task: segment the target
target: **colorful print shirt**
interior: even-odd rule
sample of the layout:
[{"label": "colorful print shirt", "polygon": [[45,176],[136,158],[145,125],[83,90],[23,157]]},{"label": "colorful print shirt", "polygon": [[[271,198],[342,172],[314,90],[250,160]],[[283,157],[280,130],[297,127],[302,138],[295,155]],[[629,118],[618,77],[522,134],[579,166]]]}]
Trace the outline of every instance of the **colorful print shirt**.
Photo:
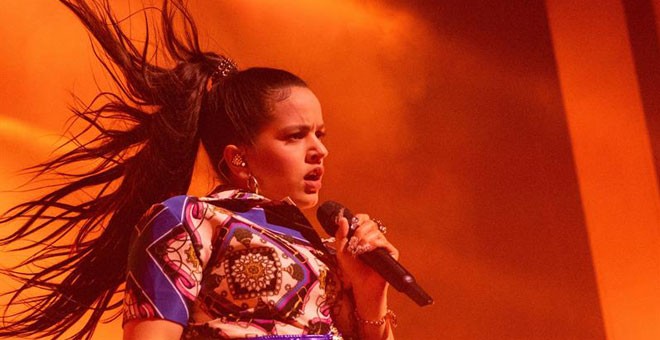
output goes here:
[{"label": "colorful print shirt", "polygon": [[290,204],[268,200],[261,196],[236,190],[227,190],[205,197],[177,196],[155,205],[142,217],[135,230],[130,251],[124,303],[124,323],[136,319],[166,319],[184,326],[184,339],[212,339],[245,338],[275,335],[338,334],[333,321],[335,301],[340,290],[329,268],[334,267],[334,258],[329,254],[318,236],[297,208]]}]

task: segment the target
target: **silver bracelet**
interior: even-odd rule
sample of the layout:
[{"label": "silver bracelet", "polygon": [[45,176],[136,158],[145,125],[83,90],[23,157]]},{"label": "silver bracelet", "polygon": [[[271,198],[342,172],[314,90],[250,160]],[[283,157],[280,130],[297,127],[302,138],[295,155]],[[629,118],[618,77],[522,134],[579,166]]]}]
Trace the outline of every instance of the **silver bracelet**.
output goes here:
[{"label": "silver bracelet", "polygon": [[361,318],[358,313],[357,307],[354,312],[354,315],[357,322],[364,325],[375,326],[379,327],[383,325],[389,321],[392,328],[397,328],[397,317],[395,313],[391,309],[387,309],[387,311],[383,317],[377,320],[366,320]]}]

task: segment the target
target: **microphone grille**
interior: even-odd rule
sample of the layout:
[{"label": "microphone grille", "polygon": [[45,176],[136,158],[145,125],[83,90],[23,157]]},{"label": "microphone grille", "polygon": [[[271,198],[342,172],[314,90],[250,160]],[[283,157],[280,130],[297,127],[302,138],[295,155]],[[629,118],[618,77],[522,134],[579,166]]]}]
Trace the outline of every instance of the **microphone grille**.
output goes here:
[{"label": "microphone grille", "polygon": [[334,236],[337,230],[336,217],[340,213],[342,209],[345,209],[343,205],[337,202],[333,201],[327,201],[321,204],[317,210],[317,218],[320,223],[324,229],[329,235]]}]

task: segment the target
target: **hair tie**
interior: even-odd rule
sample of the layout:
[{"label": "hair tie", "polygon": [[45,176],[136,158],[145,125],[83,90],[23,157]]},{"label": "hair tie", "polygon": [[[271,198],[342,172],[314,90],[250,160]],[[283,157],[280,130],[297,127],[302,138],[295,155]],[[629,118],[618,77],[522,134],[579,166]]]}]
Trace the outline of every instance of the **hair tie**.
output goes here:
[{"label": "hair tie", "polygon": [[238,68],[235,62],[229,58],[224,57],[218,64],[215,70],[211,75],[208,80],[206,86],[206,91],[209,92],[213,86],[216,81],[220,79],[228,76],[234,73],[238,72]]}]

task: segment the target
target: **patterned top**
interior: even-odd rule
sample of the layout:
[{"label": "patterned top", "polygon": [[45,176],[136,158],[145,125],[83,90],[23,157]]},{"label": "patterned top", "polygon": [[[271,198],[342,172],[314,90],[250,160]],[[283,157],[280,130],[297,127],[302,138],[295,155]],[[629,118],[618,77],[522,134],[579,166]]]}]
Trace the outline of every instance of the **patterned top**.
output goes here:
[{"label": "patterned top", "polygon": [[236,190],[227,190],[205,197],[177,196],[150,207],[136,227],[130,249],[124,306],[124,322],[135,319],[165,319],[184,325],[183,339],[211,339],[244,338],[279,335],[323,334],[339,336],[335,327],[340,288],[329,268],[335,268],[335,261],[309,223],[295,206],[284,202],[271,201],[261,196]]}]

